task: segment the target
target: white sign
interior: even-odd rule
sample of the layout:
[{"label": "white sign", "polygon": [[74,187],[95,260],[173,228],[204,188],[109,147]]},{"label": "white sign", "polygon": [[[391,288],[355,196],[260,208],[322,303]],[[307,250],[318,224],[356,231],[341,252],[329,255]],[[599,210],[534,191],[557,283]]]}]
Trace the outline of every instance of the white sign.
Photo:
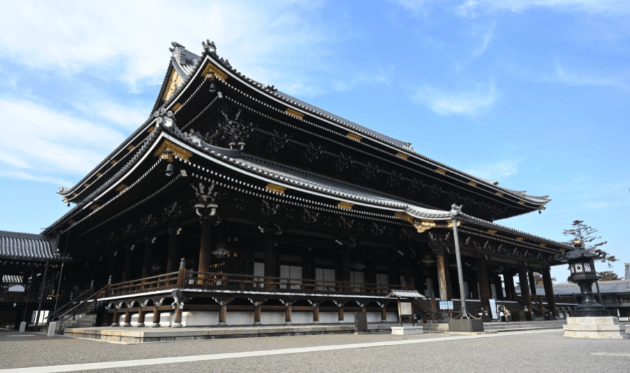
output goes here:
[{"label": "white sign", "polygon": [[402,316],[408,316],[413,314],[412,309],[412,304],[409,302],[401,302],[400,305],[400,312]]},{"label": "white sign", "polygon": [[493,319],[498,319],[497,313],[496,300],[494,299],[489,299],[491,313]]},{"label": "white sign", "polygon": [[440,301],[439,304],[439,309],[442,310],[452,310],[454,309],[453,302],[451,301]]}]

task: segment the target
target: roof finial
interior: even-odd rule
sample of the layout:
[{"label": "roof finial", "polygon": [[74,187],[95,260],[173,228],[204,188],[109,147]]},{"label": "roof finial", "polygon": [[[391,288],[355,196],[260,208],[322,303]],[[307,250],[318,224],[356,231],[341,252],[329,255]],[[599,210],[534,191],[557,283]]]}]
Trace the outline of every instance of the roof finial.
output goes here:
[{"label": "roof finial", "polygon": [[202,43],[203,48],[212,54],[216,54],[216,46],[214,42],[207,39],[207,41],[203,42]]}]

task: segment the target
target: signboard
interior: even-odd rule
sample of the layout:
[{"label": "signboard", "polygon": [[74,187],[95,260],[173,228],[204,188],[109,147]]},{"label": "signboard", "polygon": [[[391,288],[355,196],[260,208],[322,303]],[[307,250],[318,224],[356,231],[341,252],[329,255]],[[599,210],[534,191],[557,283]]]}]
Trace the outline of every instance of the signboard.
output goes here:
[{"label": "signboard", "polygon": [[412,304],[409,302],[401,302],[400,305],[400,314],[403,316],[409,316],[413,314],[412,309]]},{"label": "signboard", "polygon": [[492,317],[494,319],[498,319],[496,303],[496,300],[494,299],[489,299],[490,308]]},{"label": "signboard", "polygon": [[439,309],[442,310],[454,310],[453,301],[440,301],[439,304]]}]

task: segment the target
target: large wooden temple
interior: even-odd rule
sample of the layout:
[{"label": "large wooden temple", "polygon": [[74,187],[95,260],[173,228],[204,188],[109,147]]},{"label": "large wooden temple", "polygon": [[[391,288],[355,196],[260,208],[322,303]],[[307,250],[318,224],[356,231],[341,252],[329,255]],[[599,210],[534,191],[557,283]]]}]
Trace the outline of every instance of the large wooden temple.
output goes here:
[{"label": "large wooden temple", "polygon": [[[498,220],[545,209],[549,197],[536,197],[460,171],[419,154],[407,143],[368,129],[246,77],[218,55],[214,42],[205,42],[200,56],[173,42],[167,74],[149,118],[76,185],[60,189],[59,193],[72,208],[38,236],[55,248],[40,258],[19,259],[25,247],[0,232],[0,262],[3,275],[29,277],[42,271],[44,262],[56,265],[48,273],[50,285],[41,291],[46,299],[59,298],[57,307],[48,309],[55,318],[84,301],[83,311],[98,314],[96,325],[183,327],[187,326],[354,322],[354,311],[367,312],[369,322],[397,322],[397,304],[386,296],[394,290],[417,291],[423,297],[413,299],[414,313],[424,322],[445,320],[449,312],[438,308],[439,300],[460,300],[460,291],[455,262],[453,225],[457,228],[462,257],[463,292],[473,313],[490,317],[490,299],[510,309],[514,317],[531,318],[546,312],[557,313],[554,297],[535,294],[534,271],[543,275],[546,294],[552,294],[549,267],[560,263],[553,257],[571,246],[494,223]],[[517,275],[522,287],[517,296],[513,277]]]}]

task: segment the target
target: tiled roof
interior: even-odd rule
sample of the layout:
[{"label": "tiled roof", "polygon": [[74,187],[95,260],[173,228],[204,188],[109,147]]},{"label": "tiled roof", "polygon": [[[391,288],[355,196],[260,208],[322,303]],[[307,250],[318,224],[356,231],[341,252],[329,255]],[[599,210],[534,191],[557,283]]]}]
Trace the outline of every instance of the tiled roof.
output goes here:
[{"label": "tiled roof", "polygon": [[15,275],[3,275],[2,278],[2,284],[5,285],[10,284],[8,285],[18,284],[22,284],[23,282],[23,276]]},{"label": "tiled roof", "polygon": [[55,243],[53,238],[41,235],[14,232],[0,231],[0,259],[15,259],[38,260],[54,259],[59,257]]},{"label": "tiled roof", "polygon": [[[630,280],[617,280],[613,281],[599,281],[600,292],[603,294],[630,293]],[[553,284],[554,294],[557,295],[573,295],[580,294],[580,289],[577,284],[567,283],[562,284]],[[537,285],[536,290],[539,295],[545,294],[544,285]],[[597,289],[595,284],[593,284],[592,289],[593,293],[597,293]],[[516,285],[516,292],[520,295],[520,287]]]}]

